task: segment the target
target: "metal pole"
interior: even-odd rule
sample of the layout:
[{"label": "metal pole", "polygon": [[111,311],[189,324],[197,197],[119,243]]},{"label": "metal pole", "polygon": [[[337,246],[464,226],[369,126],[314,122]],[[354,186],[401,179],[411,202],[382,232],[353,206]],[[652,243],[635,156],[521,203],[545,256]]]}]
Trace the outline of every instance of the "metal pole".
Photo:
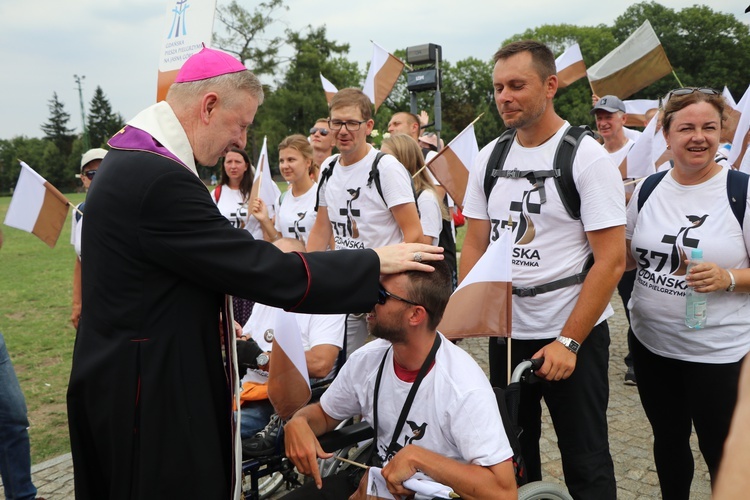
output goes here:
[{"label": "metal pole", "polygon": [[440,151],[440,133],[442,129],[441,100],[441,92],[440,85],[441,81],[440,74],[441,48],[436,48],[436,60],[435,64],[436,72],[436,90],[434,98],[434,109],[435,123],[434,127],[436,132],[437,142],[437,150]]},{"label": "metal pole", "polygon": [[80,76],[74,75],[75,80],[78,88],[81,114],[82,122],[82,134],[83,148],[84,152],[90,150],[90,144],[87,127],[82,92],[82,85],[81,81],[85,79],[85,75]]}]

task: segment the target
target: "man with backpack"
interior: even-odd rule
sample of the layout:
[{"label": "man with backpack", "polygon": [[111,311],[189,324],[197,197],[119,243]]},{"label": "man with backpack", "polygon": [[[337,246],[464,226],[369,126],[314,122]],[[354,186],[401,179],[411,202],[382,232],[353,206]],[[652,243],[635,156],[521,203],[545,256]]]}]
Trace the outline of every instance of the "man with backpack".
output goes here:
[{"label": "man with backpack", "polygon": [[469,222],[460,264],[460,276],[464,278],[501,231],[510,230],[515,234],[512,260],[513,284],[513,343],[490,340],[490,377],[493,385],[504,386],[509,353],[513,367],[523,358],[546,358],[538,373],[549,382],[525,390],[519,409],[519,423],[522,428],[521,446],[531,481],[541,479],[539,444],[541,432],[541,397],[545,398],[557,435],[567,487],[575,499],[615,499],[617,494],[612,460],[609,450],[606,414],[609,389],[607,379],[609,335],[606,319],[614,313],[608,303],[625,267],[624,238],[625,208],[622,181],[607,154],[584,128],[572,127],[554,112],[553,100],[558,84],[553,53],[544,45],[534,41],[520,41],[505,46],[496,53],[493,79],[495,102],[506,127],[511,129],[481,151],[469,177],[464,212]]},{"label": "man with backpack", "polygon": [[[340,155],[327,158],[321,167],[318,191],[317,217],[307,243],[307,251],[325,251],[333,237],[335,249],[365,249],[403,242],[427,242],[422,232],[410,176],[405,168],[391,155],[382,155],[365,141],[373,129],[372,106],[368,98],[360,89],[348,88],[338,92],[331,100],[329,126],[335,138]],[[352,352],[363,344],[367,335],[364,314],[350,315],[347,325],[347,352]]]}]

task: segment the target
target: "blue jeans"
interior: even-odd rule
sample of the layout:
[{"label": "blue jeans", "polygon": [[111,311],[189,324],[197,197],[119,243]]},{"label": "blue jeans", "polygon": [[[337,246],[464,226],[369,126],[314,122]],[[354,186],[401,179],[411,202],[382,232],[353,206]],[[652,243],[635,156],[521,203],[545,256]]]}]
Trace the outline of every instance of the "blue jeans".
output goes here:
[{"label": "blue jeans", "polygon": [[271,417],[276,412],[268,399],[263,400],[246,402],[241,409],[241,428],[240,433],[242,439],[247,439],[252,437],[258,432],[264,429],[269,422]]},{"label": "blue jeans", "polygon": [[25,401],[8,353],[2,333],[0,331],[0,474],[2,478],[6,500],[18,500],[35,499],[37,491],[32,482],[30,468],[30,447],[29,443],[27,411]]}]

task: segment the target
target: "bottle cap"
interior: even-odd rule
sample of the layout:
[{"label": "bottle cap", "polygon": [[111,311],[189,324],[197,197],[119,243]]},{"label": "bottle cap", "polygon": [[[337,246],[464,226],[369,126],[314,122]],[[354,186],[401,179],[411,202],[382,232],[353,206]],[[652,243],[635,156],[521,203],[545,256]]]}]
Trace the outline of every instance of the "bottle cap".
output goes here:
[{"label": "bottle cap", "polygon": [[702,249],[692,249],[691,255],[691,259],[702,259],[703,257],[703,253]]}]

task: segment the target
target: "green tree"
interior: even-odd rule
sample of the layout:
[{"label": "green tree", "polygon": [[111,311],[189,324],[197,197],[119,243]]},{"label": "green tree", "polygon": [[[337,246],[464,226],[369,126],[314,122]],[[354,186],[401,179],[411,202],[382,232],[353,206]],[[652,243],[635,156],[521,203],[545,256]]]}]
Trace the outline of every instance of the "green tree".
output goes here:
[{"label": "green tree", "polygon": [[260,2],[252,13],[238,4],[237,0],[232,0],[229,5],[217,7],[217,18],[225,29],[226,35],[214,34],[213,38],[215,46],[235,55],[249,66],[257,75],[273,73],[280,63],[279,52],[284,43],[283,37],[264,38],[263,36],[268,28],[277,21],[275,17],[279,11],[289,10],[282,0],[269,0]]},{"label": "green tree", "polygon": [[87,118],[88,129],[91,147],[105,147],[108,140],[123,127],[125,123],[121,115],[112,111],[111,105],[100,86],[97,86],[93,97],[89,106],[89,114]]},{"label": "green tree", "polygon": [[70,120],[70,114],[65,111],[64,105],[59,99],[56,92],[53,92],[53,96],[49,103],[50,116],[49,121],[41,126],[42,131],[44,132],[46,137],[54,143],[62,154],[68,156],[71,152],[72,144],[75,136],[73,135],[74,129],[68,128],[68,124]]}]

